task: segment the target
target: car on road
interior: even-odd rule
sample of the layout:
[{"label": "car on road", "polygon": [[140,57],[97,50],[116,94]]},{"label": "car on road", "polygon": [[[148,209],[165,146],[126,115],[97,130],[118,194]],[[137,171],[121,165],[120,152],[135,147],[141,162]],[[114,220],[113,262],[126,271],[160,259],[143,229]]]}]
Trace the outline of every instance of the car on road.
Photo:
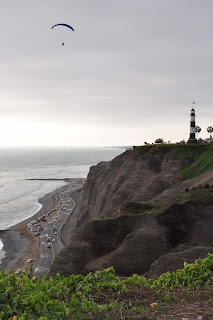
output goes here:
[{"label": "car on road", "polygon": [[47,248],[51,248],[51,243],[48,243],[47,246]]},{"label": "car on road", "polygon": [[15,273],[18,274],[22,273],[21,272],[21,269],[17,269]]}]

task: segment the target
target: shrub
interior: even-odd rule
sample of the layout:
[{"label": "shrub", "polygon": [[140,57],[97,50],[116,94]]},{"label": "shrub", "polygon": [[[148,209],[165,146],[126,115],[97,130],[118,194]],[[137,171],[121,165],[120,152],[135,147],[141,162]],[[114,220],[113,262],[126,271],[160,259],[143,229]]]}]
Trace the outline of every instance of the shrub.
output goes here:
[{"label": "shrub", "polygon": [[209,188],[210,186],[208,182],[207,181],[204,185],[204,188]]},{"label": "shrub", "polygon": [[155,140],[155,143],[161,143],[159,144],[163,143],[163,139],[161,138],[159,138]]}]

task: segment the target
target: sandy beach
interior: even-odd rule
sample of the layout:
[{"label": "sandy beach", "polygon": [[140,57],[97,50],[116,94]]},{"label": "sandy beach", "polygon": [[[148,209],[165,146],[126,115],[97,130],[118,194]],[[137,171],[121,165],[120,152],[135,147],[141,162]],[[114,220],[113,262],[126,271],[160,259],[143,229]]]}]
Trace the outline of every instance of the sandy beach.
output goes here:
[{"label": "sandy beach", "polygon": [[[58,198],[59,193],[66,189],[72,187],[70,186],[77,185],[80,189],[85,180],[80,178],[73,179],[69,179],[68,184],[42,197],[39,201],[42,205],[42,207],[36,214],[31,217],[12,227],[4,231],[0,231],[0,237],[3,243],[3,249],[5,252],[5,254],[1,261],[0,266],[0,271],[3,267],[7,272],[14,270],[15,271],[18,269],[25,270],[31,266],[27,261],[29,259],[33,259],[32,266],[34,270],[39,263],[40,255],[40,237],[35,235],[27,228],[26,224],[33,220],[46,214],[46,213],[50,213],[46,218],[46,222],[40,222],[41,226],[44,227],[55,213],[59,209],[61,204],[59,203]],[[72,219],[69,219],[69,224],[72,223]],[[66,223],[66,228],[69,227]]]}]

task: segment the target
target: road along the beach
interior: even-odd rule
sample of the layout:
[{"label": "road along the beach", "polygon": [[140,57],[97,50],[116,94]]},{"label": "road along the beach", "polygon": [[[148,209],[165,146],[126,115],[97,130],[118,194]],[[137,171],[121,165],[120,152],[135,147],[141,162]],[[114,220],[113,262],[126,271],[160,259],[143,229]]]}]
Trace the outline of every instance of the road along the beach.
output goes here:
[{"label": "road along the beach", "polygon": [[63,244],[60,239],[60,232],[62,227],[65,223],[70,214],[74,211],[76,205],[75,201],[71,198],[71,194],[80,187],[72,186],[71,187],[59,193],[59,203],[61,203],[60,207],[45,227],[42,232],[40,236],[40,260],[38,265],[34,271],[34,275],[37,277],[41,277],[42,274],[47,274],[48,271],[54,259],[57,255],[63,248]]}]

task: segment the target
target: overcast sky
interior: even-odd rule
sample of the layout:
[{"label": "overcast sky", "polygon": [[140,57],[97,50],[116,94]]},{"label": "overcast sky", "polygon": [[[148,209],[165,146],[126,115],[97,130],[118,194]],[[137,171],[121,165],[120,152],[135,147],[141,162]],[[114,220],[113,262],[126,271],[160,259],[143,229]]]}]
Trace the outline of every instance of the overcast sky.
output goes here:
[{"label": "overcast sky", "polygon": [[[213,124],[212,114],[213,92],[213,0],[59,0],[1,0],[0,23],[0,146],[59,146],[63,145],[72,146],[142,145],[144,141],[152,142],[158,137],[175,142],[189,137],[190,111],[195,100],[196,122],[202,129],[200,137],[207,137],[206,127]],[[56,23],[67,23],[74,28],[75,32],[65,27],[50,28]]]}]

